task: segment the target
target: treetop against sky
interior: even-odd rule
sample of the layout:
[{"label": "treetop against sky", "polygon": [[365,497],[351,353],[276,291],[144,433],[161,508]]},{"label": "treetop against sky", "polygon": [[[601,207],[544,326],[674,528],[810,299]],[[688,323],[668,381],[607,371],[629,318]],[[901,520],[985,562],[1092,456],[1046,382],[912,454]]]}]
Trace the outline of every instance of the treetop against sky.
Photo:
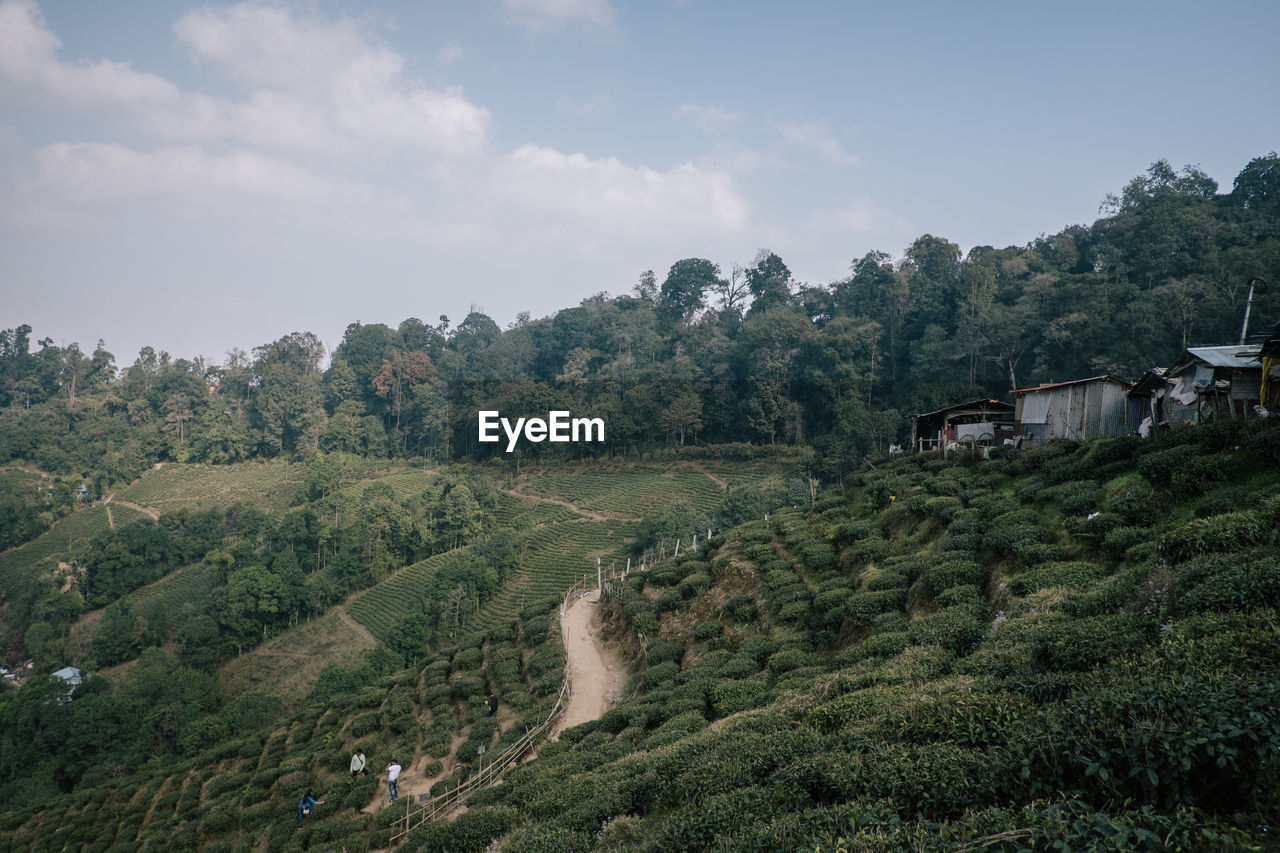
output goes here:
[{"label": "treetop against sky", "polygon": [[312,3],[85,4],[0,0],[0,248],[7,260],[2,293],[9,325],[28,323],[59,343],[106,341],[124,359],[144,345],[216,359],[296,329],[313,329],[332,350],[348,322],[465,316],[474,305],[505,325],[523,310],[540,317],[600,291],[627,292],[644,269],[665,270],[680,257],[748,264],[762,246],[780,253],[800,281],[820,285],[848,275],[850,262],[876,249],[898,256],[922,233],[939,234],[963,247],[1017,245],[1095,216],[1101,199],[1157,159],[1196,164],[1225,188],[1241,164],[1274,148],[1280,119],[1269,109],[1278,62],[1269,40],[1280,13],[1272,3],[1179,4],[1154,10],[1122,4],[1037,5],[924,3],[889,9],[830,1],[779,5],[699,2],[649,4],[588,0],[498,0],[472,4]]}]

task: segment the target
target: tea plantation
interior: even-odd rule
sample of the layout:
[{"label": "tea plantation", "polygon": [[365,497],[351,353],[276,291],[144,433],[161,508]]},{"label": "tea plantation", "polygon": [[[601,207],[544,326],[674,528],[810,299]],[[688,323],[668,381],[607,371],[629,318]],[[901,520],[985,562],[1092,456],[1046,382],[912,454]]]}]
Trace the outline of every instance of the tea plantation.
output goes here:
[{"label": "tea plantation", "polygon": [[[597,720],[570,729],[497,784],[472,796],[460,817],[416,830],[399,849],[465,851],[804,851],[1273,850],[1280,815],[1280,428],[1274,419],[1184,430],[1156,439],[1125,438],[970,456],[913,455],[877,461],[810,505],[772,510],[609,586],[603,607],[607,639],[628,660],[631,678],[623,700]],[[624,561],[668,496],[702,519],[715,514],[720,481],[763,485],[773,473],[681,465],[671,470],[530,471],[503,480],[487,512],[511,526],[513,562],[457,631],[435,630],[425,651],[395,646],[421,603],[414,595],[478,555],[494,553],[493,536],[398,567],[345,605],[381,642],[354,667],[325,666],[304,697],[287,705],[262,686],[232,695],[158,648],[147,649],[115,687],[92,677],[67,703],[54,682],[35,680],[0,708],[40,743],[83,742],[86,759],[72,785],[0,810],[0,850],[371,850],[388,848],[397,809],[377,809],[386,787],[345,771],[352,750],[363,747],[374,769],[412,756],[437,795],[473,772],[481,750],[500,750],[547,713],[565,664],[555,610],[564,587],[596,561]],[[94,747],[138,709],[166,716],[179,741],[123,760]],[[202,583],[202,573],[184,568],[134,599],[167,602]],[[297,829],[297,800],[308,787],[326,801]],[[497,717],[485,717],[481,697],[492,687],[503,700]],[[286,631],[271,641],[280,662],[288,652]],[[11,780],[30,769],[12,763],[0,771]]]}]

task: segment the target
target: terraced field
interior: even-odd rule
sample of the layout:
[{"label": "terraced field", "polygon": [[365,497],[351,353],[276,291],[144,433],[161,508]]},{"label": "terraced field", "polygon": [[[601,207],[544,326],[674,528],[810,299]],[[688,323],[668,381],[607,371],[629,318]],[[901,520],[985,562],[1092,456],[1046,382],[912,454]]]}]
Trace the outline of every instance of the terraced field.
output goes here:
[{"label": "terraced field", "polygon": [[177,569],[154,583],[144,586],[128,596],[135,606],[157,600],[170,612],[177,612],[186,603],[204,602],[216,584],[215,570],[203,563],[197,563]]},{"label": "terraced field", "polygon": [[654,511],[674,499],[682,499],[704,511],[712,511],[719,506],[723,490],[721,485],[704,471],[698,470],[636,465],[617,470],[586,468],[574,471],[538,471],[525,473],[517,482],[517,490],[524,493],[566,500],[584,509],[629,515],[638,519]]},{"label": "terraced field", "polygon": [[64,552],[71,543],[89,538],[110,528],[106,506],[99,504],[82,509],[61,519],[39,537],[19,547],[0,553],[0,591],[17,589],[23,580],[42,570],[52,571],[56,566],[44,562]]},{"label": "terraced field", "polygon": [[238,502],[251,503],[268,512],[280,511],[292,504],[305,480],[306,465],[281,462],[248,463],[226,466],[169,463],[149,471],[128,487],[115,495],[118,499],[157,509],[163,513],[182,509],[206,509],[216,506],[227,506]]},{"label": "terraced field", "polygon": [[390,636],[393,624],[417,608],[423,600],[432,574],[453,561],[463,558],[464,552],[459,549],[432,556],[402,569],[390,577],[361,594],[347,606],[347,612],[374,635],[385,642]]},{"label": "terraced field", "polygon": [[439,469],[427,469],[416,468],[388,472],[370,471],[355,482],[344,487],[343,492],[353,498],[358,499],[368,485],[374,482],[384,483],[391,486],[398,501],[419,495],[438,475]]},{"label": "terraced field", "polygon": [[615,563],[625,565],[627,546],[636,534],[638,523],[624,520],[596,521],[584,520],[554,524],[531,531],[526,537],[520,569],[508,577],[499,593],[478,612],[471,623],[474,630],[481,631],[494,624],[517,618],[520,611],[529,603],[558,597],[584,575],[595,571],[596,557],[600,557],[605,568]]},{"label": "terraced field", "polygon": [[558,522],[584,518],[583,514],[566,505],[505,493],[499,493],[498,505],[494,515],[494,521],[497,526],[521,530]]}]

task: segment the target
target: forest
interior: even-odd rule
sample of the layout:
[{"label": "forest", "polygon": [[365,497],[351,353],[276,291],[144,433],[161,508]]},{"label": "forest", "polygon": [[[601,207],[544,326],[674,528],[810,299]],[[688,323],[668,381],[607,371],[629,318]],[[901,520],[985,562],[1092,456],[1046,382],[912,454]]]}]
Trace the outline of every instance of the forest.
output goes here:
[{"label": "forest", "polygon": [[[1249,278],[1275,279],[1280,262],[1280,156],[1273,152],[1248,162],[1225,193],[1197,167],[1158,162],[1102,202],[1099,218],[1012,248],[975,247],[966,253],[942,236],[921,235],[895,260],[880,250],[852,260],[848,277],[825,285],[796,282],[782,257],[763,249],[751,263],[727,268],[700,257],[676,260],[663,278],[647,270],[623,296],[597,295],[542,319],[522,315],[505,329],[476,311],[457,324],[406,319],[397,326],[352,323],[331,354],[311,332],[297,331],[247,352],[231,351],[223,363],[143,349],[131,364],[119,364],[102,342],[88,355],[76,343],[60,347],[21,324],[0,334],[0,461],[25,460],[52,474],[84,478],[96,499],[110,482],[128,482],[157,461],[221,463],[340,452],[375,458],[484,459],[502,451],[476,440],[476,409],[534,412],[562,409],[606,420],[609,440],[602,445],[527,446],[521,455],[548,458],[636,453],[667,445],[805,445],[816,450],[815,470],[828,481],[851,470],[865,455],[903,437],[909,414],[1044,382],[1106,374],[1127,380],[1172,361],[1188,346],[1237,341]],[[1280,295],[1275,290],[1255,296],[1254,331],[1270,330]]]}]

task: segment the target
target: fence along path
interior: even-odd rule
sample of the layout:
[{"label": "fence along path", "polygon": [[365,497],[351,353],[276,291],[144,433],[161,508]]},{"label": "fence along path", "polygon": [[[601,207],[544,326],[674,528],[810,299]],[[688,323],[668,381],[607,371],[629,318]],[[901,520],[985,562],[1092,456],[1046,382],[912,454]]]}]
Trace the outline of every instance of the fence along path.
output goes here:
[{"label": "fence along path", "polygon": [[[602,573],[585,575],[568,590],[560,606],[560,619],[562,642],[566,649],[566,662],[556,702],[545,719],[525,732],[523,736],[479,771],[453,789],[414,808],[410,798],[406,797],[406,815],[396,821],[397,830],[390,839],[393,844],[399,843],[408,833],[424,824],[445,818],[457,808],[471,794],[498,781],[505,771],[517,763],[552,730],[568,706],[573,692],[570,663],[568,659],[569,640],[566,616],[570,607],[594,587],[600,588],[606,578]],[[608,580],[613,581],[626,576],[624,572],[608,572]]]}]

